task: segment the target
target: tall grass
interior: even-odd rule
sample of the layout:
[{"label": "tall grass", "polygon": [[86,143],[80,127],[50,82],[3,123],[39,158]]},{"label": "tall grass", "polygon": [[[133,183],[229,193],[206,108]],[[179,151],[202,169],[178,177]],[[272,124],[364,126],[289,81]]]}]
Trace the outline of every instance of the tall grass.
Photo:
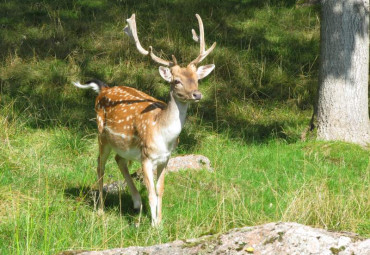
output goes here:
[{"label": "tall grass", "polygon": [[[0,254],[54,254],[67,249],[90,250],[135,245],[147,245],[224,231],[234,227],[284,220],[337,230],[354,231],[366,236],[370,234],[369,175],[369,155],[366,149],[343,143],[318,143],[313,140],[302,142],[298,139],[309,120],[316,86],[319,27],[318,13],[315,7],[295,8],[295,1],[164,1],[111,1],[105,0],[83,1],[6,1],[0,4],[0,126]],[[206,98],[200,103],[191,106],[186,126],[180,137],[180,144],[174,154],[200,153],[210,157],[215,171],[169,173],[166,178],[163,224],[158,228],[151,228],[146,189],[138,180],[137,185],[144,200],[144,209],[140,215],[133,211],[131,199],[127,189],[107,196],[106,213],[100,217],[96,212],[96,163],[97,149],[93,91],[75,90],[70,81],[98,78],[112,85],[124,84],[138,88],[162,100],[166,100],[168,85],[161,81],[154,64],[147,58],[139,54],[122,31],[126,18],[136,12],[139,34],[144,48],[151,44],[164,59],[174,53],[181,63],[188,63],[198,54],[199,46],[191,40],[190,29],[197,26],[194,14],[199,13],[204,21],[207,44],[217,40],[217,48],[204,62],[216,64],[216,71],[206,80],[201,82],[200,88]],[[112,158],[107,165],[105,183],[112,183],[122,178]]]}]

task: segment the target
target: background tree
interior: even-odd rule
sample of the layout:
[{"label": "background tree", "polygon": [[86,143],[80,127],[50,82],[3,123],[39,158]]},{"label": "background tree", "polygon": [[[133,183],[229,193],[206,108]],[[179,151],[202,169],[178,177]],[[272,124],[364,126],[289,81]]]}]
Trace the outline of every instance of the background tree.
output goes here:
[{"label": "background tree", "polygon": [[369,59],[369,37],[368,33],[369,23],[369,4],[368,0],[322,0],[321,5],[321,39],[320,43],[321,51],[321,56],[319,86],[317,111],[318,131],[318,138],[325,140],[341,140],[365,145],[369,143],[370,139],[370,131],[368,103],[368,81]]}]

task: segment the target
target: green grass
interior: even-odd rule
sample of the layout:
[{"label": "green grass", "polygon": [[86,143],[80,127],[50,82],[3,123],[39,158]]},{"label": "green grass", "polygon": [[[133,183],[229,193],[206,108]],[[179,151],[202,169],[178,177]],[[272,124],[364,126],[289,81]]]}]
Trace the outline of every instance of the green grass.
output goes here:
[{"label": "green grass", "polygon": [[[198,172],[185,171],[167,174],[164,202],[164,218],[162,226],[158,229],[151,228],[145,187],[138,182],[139,189],[145,201],[145,207],[142,216],[133,212],[128,190],[123,190],[120,195],[112,195],[107,199],[106,214],[101,218],[96,212],[96,206],[88,191],[96,189],[96,138],[94,133],[82,138],[73,130],[59,128],[44,130],[26,129],[9,138],[10,147],[2,147],[1,206],[1,253],[35,254],[40,253],[50,254],[69,249],[99,249],[135,245],[146,245],[199,236],[206,233],[216,233],[240,226],[261,224],[273,221],[294,221],[304,224],[336,230],[354,231],[366,236],[370,232],[369,211],[369,163],[368,152],[356,146],[340,143],[330,143],[304,142],[288,143],[284,140],[276,139],[264,144],[247,144],[210,131],[192,152],[204,154],[211,159],[215,172],[202,171]],[[105,181],[107,183],[122,179],[112,158],[108,164]]]},{"label": "green grass", "polygon": [[[369,151],[350,144],[317,142],[310,136],[307,142],[300,141],[300,135],[309,123],[317,83],[319,28],[318,10],[314,7],[295,8],[295,1],[259,1],[255,0],[201,1],[160,0],[156,1],[8,1],[0,4],[0,145],[0,254],[53,254],[70,249],[90,250],[137,245],[147,245],[225,231],[231,228],[277,221],[290,221],[335,230],[352,231],[370,237]],[[207,46],[217,40],[217,48],[203,63],[216,63],[216,69],[210,77],[200,83],[200,89],[205,96],[203,101],[190,107],[186,125],[180,137],[180,143],[174,154],[200,153],[210,158],[215,171],[169,173],[166,177],[163,224],[157,229],[150,226],[147,192],[141,182],[137,184],[144,200],[143,214],[134,214],[128,189],[107,198],[105,216],[98,216],[92,192],[97,188],[96,178],[97,134],[93,107],[95,94],[91,91],[77,90],[70,81],[98,78],[112,85],[130,85],[163,100],[167,98],[168,86],[161,79],[154,63],[138,53],[122,32],[126,20],[134,11],[137,15],[139,35],[144,46],[152,45],[164,59],[174,53],[180,63],[187,63],[197,56],[199,48],[191,39],[190,29],[197,27],[194,13],[199,13],[204,21]],[[123,180],[112,157],[108,162],[105,183]]]}]

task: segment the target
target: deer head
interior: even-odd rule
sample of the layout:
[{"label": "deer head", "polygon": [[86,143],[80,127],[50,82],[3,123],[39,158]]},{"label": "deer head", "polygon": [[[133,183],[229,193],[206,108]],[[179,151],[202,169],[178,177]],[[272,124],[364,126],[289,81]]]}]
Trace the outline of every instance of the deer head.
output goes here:
[{"label": "deer head", "polygon": [[192,29],[193,39],[200,43],[200,52],[198,56],[185,67],[180,67],[174,55],[172,55],[172,62],[159,57],[154,54],[152,46],[149,46],[149,52],[142,47],[138,38],[135,18],[135,14],[133,14],[127,21],[128,25],[124,28],[124,32],[132,38],[133,38],[139,52],[144,55],[150,55],[155,62],[164,66],[159,66],[159,72],[162,78],[171,84],[171,92],[174,98],[179,101],[184,102],[199,101],[202,97],[201,93],[198,89],[198,80],[202,79],[212,72],[215,66],[213,64],[197,67],[197,65],[217,46],[215,41],[208,50],[205,50],[205,43],[203,22],[201,18],[197,13],[196,15],[199,25],[199,30],[200,36],[199,38],[194,29]]}]

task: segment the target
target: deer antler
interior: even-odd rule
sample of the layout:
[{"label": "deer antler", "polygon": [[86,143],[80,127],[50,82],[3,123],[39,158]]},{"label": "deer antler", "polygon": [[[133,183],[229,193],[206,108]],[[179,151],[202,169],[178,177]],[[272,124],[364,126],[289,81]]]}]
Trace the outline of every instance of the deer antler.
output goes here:
[{"label": "deer antler", "polygon": [[200,36],[199,38],[194,29],[192,29],[192,32],[193,38],[197,43],[199,40],[200,46],[200,53],[197,58],[192,61],[189,65],[196,65],[202,61],[215,47],[216,46],[216,42],[214,42],[210,48],[206,51],[205,52],[205,47],[204,28],[203,23],[201,17],[197,14],[196,13],[196,17],[198,21],[199,25],[199,30]]},{"label": "deer antler", "polygon": [[176,57],[172,56],[173,60],[173,63],[172,61],[168,61],[158,57],[153,53],[153,49],[152,46],[149,46],[149,51],[146,50],[142,47],[137,35],[137,31],[135,18],[135,14],[131,14],[133,15],[128,19],[127,20],[128,25],[124,28],[124,32],[129,36],[134,39],[136,46],[138,50],[141,54],[146,55],[150,54],[151,58],[156,62],[163,65],[168,66],[172,66],[177,65]]}]

